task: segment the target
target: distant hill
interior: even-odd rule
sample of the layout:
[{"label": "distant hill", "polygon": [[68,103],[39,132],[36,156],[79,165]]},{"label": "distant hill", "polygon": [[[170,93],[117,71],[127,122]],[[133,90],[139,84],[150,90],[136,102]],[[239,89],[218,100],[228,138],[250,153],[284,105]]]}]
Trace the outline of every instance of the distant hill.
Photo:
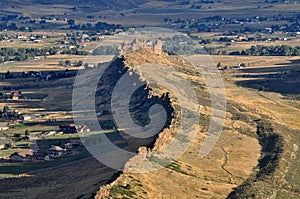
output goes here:
[{"label": "distant hill", "polygon": [[[110,1],[104,0],[50,0],[52,1],[46,0],[0,0],[0,4],[2,8],[5,8],[5,6],[20,6],[20,5],[25,7],[30,5],[37,4],[47,5],[62,4],[76,6],[85,6],[83,5],[89,6],[93,5],[100,9],[112,9],[121,10],[125,9],[138,8],[139,6],[144,4],[150,2],[150,0],[125,0],[127,1],[121,0],[108,0]],[[159,1],[166,2],[171,0],[157,0]]]}]

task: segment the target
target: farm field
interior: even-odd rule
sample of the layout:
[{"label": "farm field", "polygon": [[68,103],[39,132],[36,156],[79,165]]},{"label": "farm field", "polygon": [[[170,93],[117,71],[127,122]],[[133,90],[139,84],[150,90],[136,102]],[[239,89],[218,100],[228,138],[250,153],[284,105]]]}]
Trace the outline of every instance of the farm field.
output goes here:
[{"label": "farm field", "polygon": [[[229,199],[258,198],[281,199],[300,198],[300,114],[300,24],[300,2],[296,0],[283,1],[279,0],[175,0],[130,0],[126,1],[82,0],[67,1],[63,0],[0,0],[0,198],[76,198],[117,199],[204,198]],[[204,155],[211,146],[211,151]]]},{"label": "farm field", "polygon": [[[125,193],[119,185],[125,182],[132,183],[131,189],[137,196],[160,197],[168,193],[170,198],[175,190],[180,190],[181,197],[185,197],[187,191],[195,197],[200,197],[204,194],[208,197],[224,198],[231,193],[233,188],[237,187],[256,172],[258,163],[261,156],[261,147],[256,135],[257,127],[255,120],[263,120],[263,123],[271,124],[275,131],[287,139],[291,139],[295,141],[284,146],[284,158],[291,156],[287,149],[297,147],[297,133],[299,129],[297,114],[299,107],[291,96],[268,88],[268,84],[264,85],[265,90],[253,87],[250,80],[258,74],[265,75],[265,78],[269,78],[268,74],[277,72],[280,78],[284,71],[297,71],[297,57],[272,57],[265,61],[265,57],[247,56],[228,56],[213,55],[212,60],[231,66],[242,62],[251,64],[243,69],[236,69],[222,72],[227,90],[228,105],[226,121],[222,135],[214,149],[208,156],[203,159],[198,158],[197,152],[203,141],[206,123],[209,112],[205,113],[203,119],[202,129],[187,152],[170,167],[148,174],[122,174],[114,184],[110,193],[114,196],[121,196]],[[32,114],[46,114],[45,121],[49,118],[58,118],[62,121],[73,121],[68,113],[71,108],[70,103],[71,87],[67,86],[72,84],[74,77],[44,82],[29,81],[25,79],[13,79],[4,81],[3,85],[27,84],[32,85],[27,89],[22,89],[24,93],[34,98],[45,97],[46,101],[38,102],[27,102],[26,109],[16,101],[7,103],[10,107],[14,107]],[[33,172],[37,178],[43,177],[43,169],[51,168],[55,171],[60,168],[64,168],[77,162],[85,162],[90,155],[88,152],[83,152],[78,155],[71,156],[55,161],[47,163],[23,164],[4,164],[1,177],[7,177],[20,174],[29,175]],[[19,125],[13,130],[6,131],[8,134],[19,133],[23,134],[26,129],[32,132],[45,130],[50,131],[58,128],[59,121],[56,123],[45,125],[47,123],[30,125],[30,123]],[[279,171],[285,170],[287,178],[287,187],[289,181],[297,183],[297,175],[291,174],[296,172],[294,166],[298,160],[296,156],[289,166],[280,162]],[[202,85],[202,80],[196,77],[193,68],[190,72],[187,68],[181,72],[192,80],[199,93],[199,97],[205,102],[207,95],[196,85]],[[146,59],[164,62],[168,59],[172,62],[177,59],[147,55]],[[136,55],[128,58],[135,64],[143,62],[144,56]],[[271,186],[277,186],[279,196],[285,188],[276,184]],[[57,96],[64,96],[59,99],[65,103],[55,104]],[[239,86],[241,80],[250,83]],[[282,131],[289,132],[288,136],[281,134]],[[191,183],[187,186],[181,186],[187,181]],[[276,173],[276,178],[281,179],[280,175]],[[53,139],[65,139],[56,136]],[[142,187],[135,185],[137,181]],[[203,106],[210,109],[208,104]],[[263,185],[269,187],[269,183]],[[159,189],[162,185],[165,189]],[[155,188],[156,192],[150,191]],[[292,190],[297,189],[295,185]],[[248,147],[250,142],[252,147]],[[291,169],[286,170],[287,166]]]}]

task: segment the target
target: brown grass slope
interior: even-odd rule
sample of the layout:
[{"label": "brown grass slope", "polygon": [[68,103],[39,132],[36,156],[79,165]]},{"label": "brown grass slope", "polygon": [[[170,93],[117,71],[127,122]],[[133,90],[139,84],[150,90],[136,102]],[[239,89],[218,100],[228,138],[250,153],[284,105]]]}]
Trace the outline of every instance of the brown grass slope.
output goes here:
[{"label": "brown grass slope", "polygon": [[[200,102],[201,116],[200,124],[197,128],[198,132],[192,144],[184,154],[180,158],[164,168],[153,172],[138,174],[131,173],[126,171],[114,182],[109,185],[103,187],[102,186],[96,198],[224,198],[237,186],[249,177],[257,163],[260,155],[260,147],[256,137],[255,122],[246,116],[248,115],[242,112],[240,106],[234,102],[230,103],[223,133],[219,141],[211,153],[206,157],[202,159],[197,155],[203,141],[204,135],[208,127],[208,123],[210,115],[210,102],[209,95],[204,83],[196,69],[180,58],[176,57],[170,57],[166,55],[157,55],[146,52],[138,51],[127,55],[127,64],[134,66],[140,64],[147,63],[168,64],[178,69],[182,75],[192,81]],[[160,163],[164,161],[163,157],[157,156],[148,156],[146,151],[156,150],[162,147],[172,139],[172,134],[176,133],[178,122],[175,118],[169,128],[162,132],[160,138],[155,142],[160,146],[153,149],[140,148],[140,155],[128,162],[127,165],[138,163],[139,160],[146,158],[153,162]],[[179,110],[176,105],[176,100],[172,99],[177,114]],[[244,118],[246,119],[237,118],[237,115]]]}]

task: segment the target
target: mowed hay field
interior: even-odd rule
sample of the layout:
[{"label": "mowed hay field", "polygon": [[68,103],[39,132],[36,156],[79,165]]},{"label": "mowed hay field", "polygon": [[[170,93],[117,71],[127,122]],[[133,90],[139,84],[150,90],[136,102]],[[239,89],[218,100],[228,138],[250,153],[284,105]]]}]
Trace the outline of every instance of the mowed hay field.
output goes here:
[{"label": "mowed hay field", "polygon": [[230,67],[231,66],[236,66],[241,63],[245,63],[246,64],[246,68],[259,67],[263,67],[278,66],[283,65],[281,66],[292,64],[293,62],[297,62],[300,58],[299,56],[290,57],[276,56],[267,56],[269,57],[263,56],[240,56],[220,55],[210,55],[211,59],[217,64],[219,62],[221,63],[223,67],[226,66]]},{"label": "mowed hay field", "polygon": [[13,72],[35,71],[40,71],[59,70],[64,70],[68,69],[69,70],[74,70],[79,68],[77,67],[67,67],[59,66],[59,61],[61,61],[70,60],[72,63],[84,60],[86,58],[85,56],[59,55],[53,55],[55,56],[50,56],[45,59],[41,57],[37,58],[38,59],[28,61],[20,62],[12,62],[4,63],[0,65],[0,72],[4,73],[8,71]]},{"label": "mowed hay field", "polygon": [[229,52],[236,51],[241,51],[246,49],[250,49],[252,45],[253,46],[261,45],[264,46],[275,46],[286,45],[294,47],[299,46],[300,39],[298,38],[293,38],[293,39],[285,41],[277,41],[279,40],[272,42],[268,41],[268,42],[263,41],[257,42],[234,42],[229,44],[231,45],[226,45],[226,43],[217,43],[205,45],[208,47],[215,47],[221,50],[225,50]]}]

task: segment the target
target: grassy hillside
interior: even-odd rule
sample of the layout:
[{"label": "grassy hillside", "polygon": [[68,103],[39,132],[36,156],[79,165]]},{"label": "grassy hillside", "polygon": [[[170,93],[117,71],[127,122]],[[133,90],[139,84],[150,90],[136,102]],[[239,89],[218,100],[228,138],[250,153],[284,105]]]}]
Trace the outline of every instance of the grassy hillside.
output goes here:
[{"label": "grassy hillside", "polygon": [[[156,56],[149,53],[136,52],[128,55],[129,61],[133,66],[145,63],[153,63],[168,64],[179,70],[181,75],[186,77],[191,81],[199,99],[201,110],[200,124],[196,128],[197,134],[192,144],[182,156],[171,164],[159,170],[147,173],[135,174],[125,172],[120,178],[109,186],[102,188],[97,198],[225,198],[230,193],[232,189],[240,184],[249,177],[258,162],[260,151],[259,143],[256,137],[255,123],[251,116],[247,116],[248,112],[239,104],[233,101],[229,101],[225,125],[220,139],[214,148],[206,158],[199,158],[198,154],[208,127],[210,112],[210,98],[206,87],[196,68],[181,62],[181,58],[169,56]],[[165,157],[158,155],[147,155],[146,159],[153,163],[162,164],[166,161]],[[134,165],[145,156],[141,155],[135,159],[130,160],[127,166]],[[176,119],[169,129],[169,131],[175,134],[177,128]],[[172,138],[175,140],[183,141],[179,138]],[[176,100],[173,105],[176,107]],[[166,143],[167,139],[161,142]],[[251,144],[251,148],[247,147]],[[169,132],[162,132],[166,134]]]}]

